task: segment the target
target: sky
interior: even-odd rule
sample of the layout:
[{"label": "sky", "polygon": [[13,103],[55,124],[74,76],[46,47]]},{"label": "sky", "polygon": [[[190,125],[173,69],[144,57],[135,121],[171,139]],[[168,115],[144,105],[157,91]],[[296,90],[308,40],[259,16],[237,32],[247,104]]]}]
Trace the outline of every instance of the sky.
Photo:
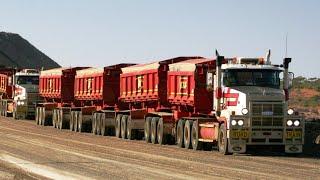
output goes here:
[{"label": "sky", "polygon": [[320,77],[320,1],[312,0],[215,0],[97,0],[0,0],[1,5],[0,16],[0,31],[18,33],[43,52],[62,66],[85,66],[100,67],[120,63],[145,63],[180,56],[194,55],[212,58],[216,49],[226,57],[264,57],[268,49],[271,49],[271,59],[274,64],[280,64],[286,55],[286,35],[287,37],[287,56],[292,58],[292,63],[290,69],[297,76]]}]

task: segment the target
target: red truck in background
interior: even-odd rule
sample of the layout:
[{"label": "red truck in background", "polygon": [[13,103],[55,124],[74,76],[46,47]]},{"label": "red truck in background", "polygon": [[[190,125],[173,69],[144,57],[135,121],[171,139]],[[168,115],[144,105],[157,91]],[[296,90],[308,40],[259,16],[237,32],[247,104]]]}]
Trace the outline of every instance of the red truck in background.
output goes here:
[{"label": "red truck in background", "polygon": [[[227,58],[217,55],[216,59],[208,59],[196,56],[192,57],[179,57],[142,65],[122,64],[100,68],[69,68],[44,71],[40,72],[40,95],[45,99],[45,103],[38,104],[36,122],[42,125],[52,125],[60,129],[65,128],[78,132],[86,131],[101,135],[111,134],[124,139],[138,139],[142,137],[148,142],[163,144],[174,141],[179,147],[198,149],[211,149],[213,145],[217,145],[220,152],[224,154],[235,153],[245,153],[248,146],[282,146],[287,153],[302,153],[304,130],[304,120],[288,107],[288,90],[290,86],[290,75],[288,69],[291,59],[285,58],[282,66],[272,65],[269,58]],[[284,77],[284,85],[282,90],[280,86],[280,75],[283,71]]]},{"label": "red truck in background", "polygon": [[22,119],[29,118],[33,119],[35,115],[35,109],[36,103],[41,101],[38,91],[39,79],[39,71],[34,69],[22,69],[8,68],[2,67],[4,68],[0,68],[0,116],[11,116],[15,119]]}]

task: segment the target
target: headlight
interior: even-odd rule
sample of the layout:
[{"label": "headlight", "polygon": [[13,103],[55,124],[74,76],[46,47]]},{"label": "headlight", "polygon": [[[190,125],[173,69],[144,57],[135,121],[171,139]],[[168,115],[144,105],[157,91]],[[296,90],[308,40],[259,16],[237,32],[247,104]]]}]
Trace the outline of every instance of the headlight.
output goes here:
[{"label": "headlight", "polygon": [[231,123],[234,127],[237,123],[237,121],[236,120],[232,120]]},{"label": "headlight", "polygon": [[19,105],[21,105],[21,102],[19,101],[16,103]]},{"label": "headlight", "polygon": [[293,121],[292,120],[288,120],[287,123],[288,126],[292,126],[293,125]]},{"label": "headlight", "polygon": [[243,120],[239,120],[238,123],[239,126],[243,126],[244,122]]},{"label": "headlight", "polygon": [[295,112],[294,111],[293,109],[288,109],[287,113],[289,114],[287,115],[291,115]]},{"label": "headlight", "polygon": [[300,125],[300,121],[299,120],[295,120],[294,122],[294,126],[299,126]]},{"label": "headlight", "polygon": [[242,110],[242,114],[244,115],[248,114],[248,109],[244,108]]},{"label": "headlight", "polygon": [[20,104],[23,105],[24,105],[24,102],[22,100]]}]

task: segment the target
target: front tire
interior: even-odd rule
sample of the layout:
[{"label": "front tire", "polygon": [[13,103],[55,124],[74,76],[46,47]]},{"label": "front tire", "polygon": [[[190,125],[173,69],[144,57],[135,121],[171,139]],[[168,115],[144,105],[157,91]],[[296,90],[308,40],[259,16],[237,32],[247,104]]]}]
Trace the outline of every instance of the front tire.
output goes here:
[{"label": "front tire", "polygon": [[224,124],[221,124],[219,129],[218,142],[218,148],[220,153],[224,155],[225,155],[229,154],[228,149],[228,145],[227,132],[226,128]]}]

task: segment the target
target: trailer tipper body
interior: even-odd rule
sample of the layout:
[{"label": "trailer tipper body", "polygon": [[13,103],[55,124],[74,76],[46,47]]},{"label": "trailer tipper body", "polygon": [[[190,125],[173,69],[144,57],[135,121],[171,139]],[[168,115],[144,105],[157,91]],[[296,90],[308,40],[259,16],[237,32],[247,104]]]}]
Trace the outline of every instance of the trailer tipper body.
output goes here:
[{"label": "trailer tipper body", "polygon": [[[246,153],[248,146],[277,146],[282,147],[286,153],[301,153],[304,136],[304,120],[288,107],[288,91],[290,87],[291,76],[288,69],[291,59],[285,57],[283,65],[272,65],[269,58],[227,58],[217,55],[216,59],[208,59],[196,56],[190,57],[179,57],[141,65],[121,64],[102,68],[70,69],[60,69],[58,74],[47,71],[40,74],[40,93],[46,99],[46,103],[40,104],[38,108],[39,114],[37,122],[46,122],[47,114],[52,117],[54,126],[61,128],[66,127],[76,131],[87,131],[100,135],[115,134],[118,138],[129,139],[137,139],[144,137],[146,142],[163,144],[174,142],[180,147],[198,149],[212,149],[212,145],[217,145],[220,152],[224,154],[235,153]],[[283,73],[283,87],[280,86],[280,73]],[[68,77],[69,81],[64,81],[63,77]],[[68,76],[65,72],[69,72],[73,75]]]},{"label": "trailer tipper body", "polygon": [[62,129],[67,124],[66,121],[69,123],[70,115],[70,108],[73,104],[77,103],[74,99],[74,83],[76,72],[76,70],[81,70],[87,67],[75,67],[73,68],[58,68],[49,70],[41,71],[40,75],[39,86],[39,92],[40,96],[44,99],[44,103],[38,103],[36,109],[36,124],[43,125],[52,124],[54,127]]}]

